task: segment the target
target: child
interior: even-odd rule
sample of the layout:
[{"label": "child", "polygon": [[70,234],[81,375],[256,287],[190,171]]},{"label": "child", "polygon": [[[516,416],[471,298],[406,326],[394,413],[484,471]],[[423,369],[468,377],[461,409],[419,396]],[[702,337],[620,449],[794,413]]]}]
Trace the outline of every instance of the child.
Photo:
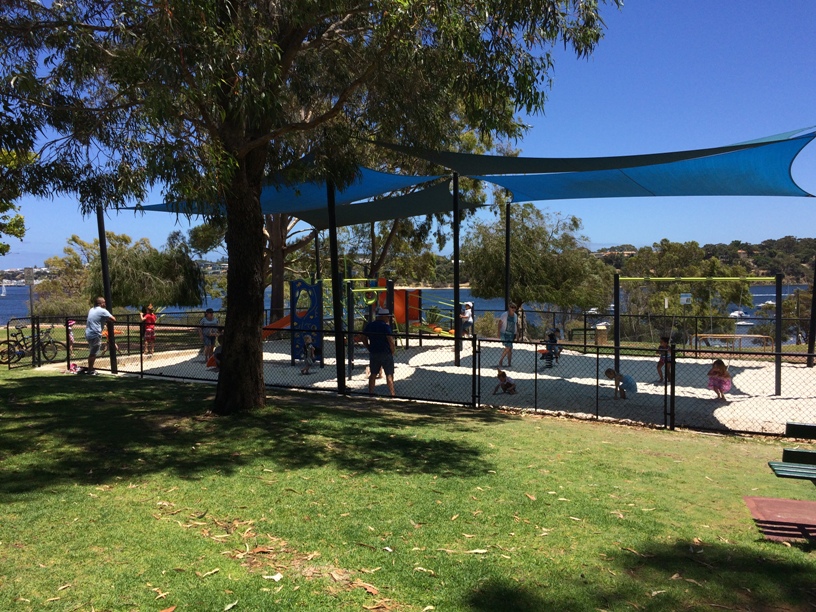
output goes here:
[{"label": "child", "polygon": [[615,391],[615,399],[618,399],[619,394],[621,399],[627,399],[627,394],[633,394],[637,392],[637,385],[635,380],[629,375],[623,375],[611,368],[607,368],[605,372],[606,377],[614,381]]},{"label": "child", "polygon": [[217,345],[213,352],[213,359],[215,363],[214,371],[220,371],[220,366],[222,362],[224,352],[223,351],[223,347],[224,335],[222,330],[216,338]]},{"label": "child", "polygon": [[315,349],[311,335],[304,335],[304,366],[301,370],[301,374],[310,374],[310,368],[315,364]]},{"label": "child", "polygon": [[560,330],[557,328],[553,328],[548,330],[547,329],[546,353],[542,354],[541,359],[545,359],[545,368],[553,368],[553,359],[557,365],[559,361],[560,349],[558,342],[560,335]]},{"label": "child", "polygon": [[150,357],[152,357],[154,352],[155,338],[155,325],[157,318],[154,312],[152,303],[146,307],[144,312],[140,314],[141,321],[144,323],[144,345],[145,353]]},{"label": "child", "polygon": [[728,372],[725,363],[720,359],[716,359],[713,363],[708,375],[709,377],[708,388],[715,391],[716,395],[715,399],[726,400],[724,393],[730,391],[731,387],[731,376]]},{"label": "child", "polygon": [[666,380],[670,379],[671,369],[671,359],[669,343],[671,338],[664,336],[660,338],[660,344],[656,353],[659,357],[657,368],[659,378],[658,383],[664,383],[664,377],[663,370],[664,364],[666,369],[665,376]]},{"label": "child", "polygon": [[513,379],[508,376],[505,371],[499,370],[498,373],[498,378],[499,382],[494,389],[493,394],[497,394],[500,388],[504,393],[511,394],[516,394],[516,385]]}]

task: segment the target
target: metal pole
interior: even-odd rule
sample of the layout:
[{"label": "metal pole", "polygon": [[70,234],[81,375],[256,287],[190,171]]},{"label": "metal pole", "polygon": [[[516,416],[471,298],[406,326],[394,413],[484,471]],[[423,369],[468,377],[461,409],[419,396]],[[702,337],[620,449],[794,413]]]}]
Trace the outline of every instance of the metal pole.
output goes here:
[{"label": "metal pole", "polygon": [[776,336],[775,341],[775,349],[776,353],[775,360],[775,395],[781,395],[782,345],[782,287],[783,274],[776,274],[776,301],[775,314],[776,318],[775,327]]},{"label": "metal pole", "polygon": [[812,368],[814,365],[814,359],[813,355],[816,341],[816,262],[814,262],[814,281],[811,289],[812,295],[808,331],[808,348],[807,367]]},{"label": "metal pole", "polygon": [[327,203],[329,222],[330,252],[331,262],[333,314],[334,325],[336,369],[338,393],[345,394],[346,388],[344,372],[345,368],[345,359],[343,347],[342,316],[342,286],[340,278],[336,219],[336,205],[334,183],[328,179],[326,183],[327,191]]},{"label": "metal pole", "polygon": [[505,311],[509,310],[510,298],[510,258],[511,252],[510,248],[511,226],[510,202],[505,203],[505,285],[504,289],[505,305]]},{"label": "metal pole", "polygon": [[319,232],[316,228],[314,232],[315,252],[316,280],[319,280],[321,277],[320,254],[319,237]]},{"label": "metal pole", "polygon": [[460,274],[459,259],[460,255],[459,242],[460,219],[459,200],[459,181],[458,173],[453,172],[453,257],[454,261],[453,272],[454,296],[453,294],[454,310],[453,314],[454,320],[454,361],[456,366],[460,366],[461,356],[461,320],[459,316],[460,292]]},{"label": "metal pole", "polygon": [[614,331],[613,335],[614,341],[614,368],[616,372],[620,372],[620,342],[621,338],[620,329],[620,276],[617,272],[614,276],[613,289],[614,296],[613,294],[614,311],[613,315],[614,327]]},{"label": "metal pole", "polygon": [[[103,281],[103,288],[107,311],[112,312],[113,307],[106,237],[103,209],[100,203],[96,208],[100,253]],[[111,373],[118,373],[116,349],[115,332],[113,322],[109,321],[107,323]]]}]

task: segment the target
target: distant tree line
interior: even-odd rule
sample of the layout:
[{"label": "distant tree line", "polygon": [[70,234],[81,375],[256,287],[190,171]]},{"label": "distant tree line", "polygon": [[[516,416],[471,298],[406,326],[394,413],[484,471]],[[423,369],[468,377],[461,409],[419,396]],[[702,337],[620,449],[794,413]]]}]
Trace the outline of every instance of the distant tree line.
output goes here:
[{"label": "distant tree line", "polygon": [[[816,257],[816,238],[797,238],[790,235],[779,239],[769,239],[757,244],[753,244],[736,240],[726,244],[707,244],[701,247],[704,260],[715,258],[721,263],[727,266],[739,265],[746,269],[748,274],[756,276],[772,276],[781,272],[786,278],[786,282],[800,284],[813,282],[813,264]],[[601,260],[619,270],[624,269],[626,260],[631,252],[640,252],[631,243],[610,247],[607,254]],[[662,243],[656,243],[651,249]]]}]

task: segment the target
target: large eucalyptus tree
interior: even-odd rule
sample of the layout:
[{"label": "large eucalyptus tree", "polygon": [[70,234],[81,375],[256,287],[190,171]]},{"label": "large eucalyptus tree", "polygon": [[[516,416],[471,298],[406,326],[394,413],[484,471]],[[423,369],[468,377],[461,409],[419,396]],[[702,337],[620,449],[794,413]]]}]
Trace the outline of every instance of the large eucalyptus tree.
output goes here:
[{"label": "large eucalyptus tree", "polygon": [[560,42],[582,56],[590,54],[603,33],[597,0],[434,0],[301,0],[66,0],[38,4],[30,0],[3,0],[0,11],[0,150],[37,151],[39,172],[31,186],[51,185],[52,190],[78,193],[85,208],[120,205],[130,196],[142,197],[150,183],[162,184],[169,199],[211,205],[210,214],[227,218],[229,312],[226,318],[225,354],[214,405],[215,412],[225,414],[257,407],[265,402],[261,344],[264,226],[259,200],[263,185],[285,179],[283,171],[308,152],[312,162],[297,175],[329,176],[340,184],[349,179],[370,138],[439,147],[447,146],[453,112],[462,125],[486,132],[519,130],[513,118],[518,110],[534,112],[543,108],[552,65],[551,47]]}]

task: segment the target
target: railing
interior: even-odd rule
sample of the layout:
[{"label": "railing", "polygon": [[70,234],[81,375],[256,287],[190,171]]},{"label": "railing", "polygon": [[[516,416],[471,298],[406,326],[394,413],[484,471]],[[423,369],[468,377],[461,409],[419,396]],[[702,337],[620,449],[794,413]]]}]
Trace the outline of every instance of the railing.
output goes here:
[{"label": "railing", "polygon": [[[813,369],[807,367],[808,353],[789,350],[778,353],[767,347],[754,350],[714,346],[675,345],[672,370],[662,369],[664,382],[658,382],[656,346],[621,345],[617,350],[620,374],[632,377],[638,388],[625,399],[615,399],[614,382],[604,373],[615,366],[615,348],[610,341],[562,341],[557,356],[544,341],[516,341],[509,356],[500,340],[474,337],[461,340],[460,361],[455,363],[454,339],[445,335],[402,333],[396,337],[394,388],[397,398],[448,404],[488,406],[596,420],[613,420],[671,429],[677,426],[703,430],[781,434],[787,421],[816,422],[816,380]],[[344,335],[341,347],[343,377],[338,381],[337,349],[333,330],[311,330],[318,348],[315,365],[304,376],[301,331],[278,330],[263,342],[264,377],[269,387],[369,396],[369,357],[358,332]],[[177,318],[165,317],[157,324],[153,349],[144,344],[140,324],[132,317],[116,318],[117,367],[120,374],[188,381],[216,382],[219,374],[216,360],[205,361],[198,315]],[[84,336],[84,319],[42,319],[11,321],[6,329],[8,335],[20,321],[27,323],[22,331],[34,339],[45,326],[53,325],[52,338],[65,344],[56,360],[64,370],[86,365],[88,351]],[[722,402],[708,386],[708,372],[714,359],[722,359],[731,374],[732,388]],[[499,359],[503,368],[516,384],[516,393],[508,394],[496,389]],[[390,396],[386,378],[374,378],[373,395],[380,397]],[[32,356],[6,366],[11,367],[47,365]],[[100,370],[110,369],[110,355],[99,354],[95,366]]]}]

